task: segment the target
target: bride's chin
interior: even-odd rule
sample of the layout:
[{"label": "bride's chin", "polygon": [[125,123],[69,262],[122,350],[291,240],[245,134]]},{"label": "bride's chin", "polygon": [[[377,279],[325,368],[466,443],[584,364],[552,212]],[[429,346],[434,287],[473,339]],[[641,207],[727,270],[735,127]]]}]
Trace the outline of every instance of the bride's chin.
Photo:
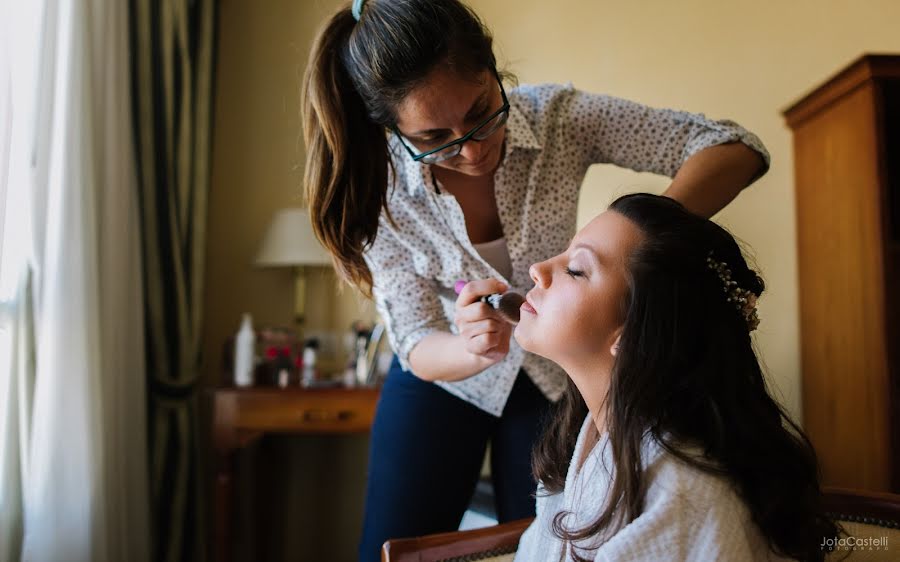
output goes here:
[{"label": "bride's chin", "polygon": [[531,340],[528,328],[523,326],[521,321],[516,326],[513,332],[513,336],[516,340],[520,347],[526,351],[534,352],[533,348],[531,345]]}]

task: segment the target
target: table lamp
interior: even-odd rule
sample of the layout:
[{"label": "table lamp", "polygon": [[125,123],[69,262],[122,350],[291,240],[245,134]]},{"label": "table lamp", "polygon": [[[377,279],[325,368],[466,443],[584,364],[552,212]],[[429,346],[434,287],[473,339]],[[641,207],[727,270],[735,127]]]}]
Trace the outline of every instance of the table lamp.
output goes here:
[{"label": "table lamp", "polygon": [[305,316],[306,274],[305,267],[331,265],[331,259],[314,235],[307,211],[302,208],[287,208],[278,211],[273,218],[254,261],[255,265],[261,267],[293,267],[295,276],[295,297],[294,312],[297,323],[302,324]]}]

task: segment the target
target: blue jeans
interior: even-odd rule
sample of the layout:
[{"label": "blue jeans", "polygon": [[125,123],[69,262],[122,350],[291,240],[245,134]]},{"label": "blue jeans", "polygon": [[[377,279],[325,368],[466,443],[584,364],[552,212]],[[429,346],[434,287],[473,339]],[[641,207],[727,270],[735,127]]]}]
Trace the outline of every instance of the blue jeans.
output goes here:
[{"label": "blue jeans", "polygon": [[501,417],[496,417],[452,395],[440,387],[403,370],[395,356],[390,369],[377,407],[371,435],[364,523],[359,552],[361,561],[379,562],[381,545],[387,540],[456,530],[468,506],[478,480],[487,444],[491,442],[491,468],[498,519],[502,522],[534,516],[536,483],[531,473],[531,452],[552,404],[535,386],[524,371],[520,371]]}]

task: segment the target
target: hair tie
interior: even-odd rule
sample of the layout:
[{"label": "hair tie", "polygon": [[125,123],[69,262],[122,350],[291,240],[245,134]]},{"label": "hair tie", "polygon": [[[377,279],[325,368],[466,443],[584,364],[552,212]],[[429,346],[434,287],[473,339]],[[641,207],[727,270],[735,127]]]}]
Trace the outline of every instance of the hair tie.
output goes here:
[{"label": "hair tie", "polygon": [[359,21],[361,16],[362,10],[366,0],[353,0],[351,11],[354,18]]}]

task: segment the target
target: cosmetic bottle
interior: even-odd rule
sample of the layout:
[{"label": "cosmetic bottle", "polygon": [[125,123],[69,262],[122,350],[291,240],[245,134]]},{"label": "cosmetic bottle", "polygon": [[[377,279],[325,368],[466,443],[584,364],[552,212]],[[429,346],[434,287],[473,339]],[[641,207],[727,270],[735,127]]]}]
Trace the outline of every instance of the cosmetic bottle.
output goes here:
[{"label": "cosmetic bottle", "polygon": [[303,352],[301,379],[301,386],[308,387],[315,385],[317,377],[316,365],[317,359],[317,352],[319,345],[317,339],[311,339],[306,342]]},{"label": "cosmetic bottle", "polygon": [[255,334],[253,329],[251,316],[248,312],[243,315],[241,326],[236,336],[235,341],[234,382],[236,386],[241,387],[251,386],[253,383],[253,379],[255,359]]},{"label": "cosmetic bottle", "polygon": [[355,373],[358,385],[365,385],[367,381],[367,374],[369,369],[368,348],[369,338],[371,334],[368,330],[359,330],[356,336],[356,350]]}]

